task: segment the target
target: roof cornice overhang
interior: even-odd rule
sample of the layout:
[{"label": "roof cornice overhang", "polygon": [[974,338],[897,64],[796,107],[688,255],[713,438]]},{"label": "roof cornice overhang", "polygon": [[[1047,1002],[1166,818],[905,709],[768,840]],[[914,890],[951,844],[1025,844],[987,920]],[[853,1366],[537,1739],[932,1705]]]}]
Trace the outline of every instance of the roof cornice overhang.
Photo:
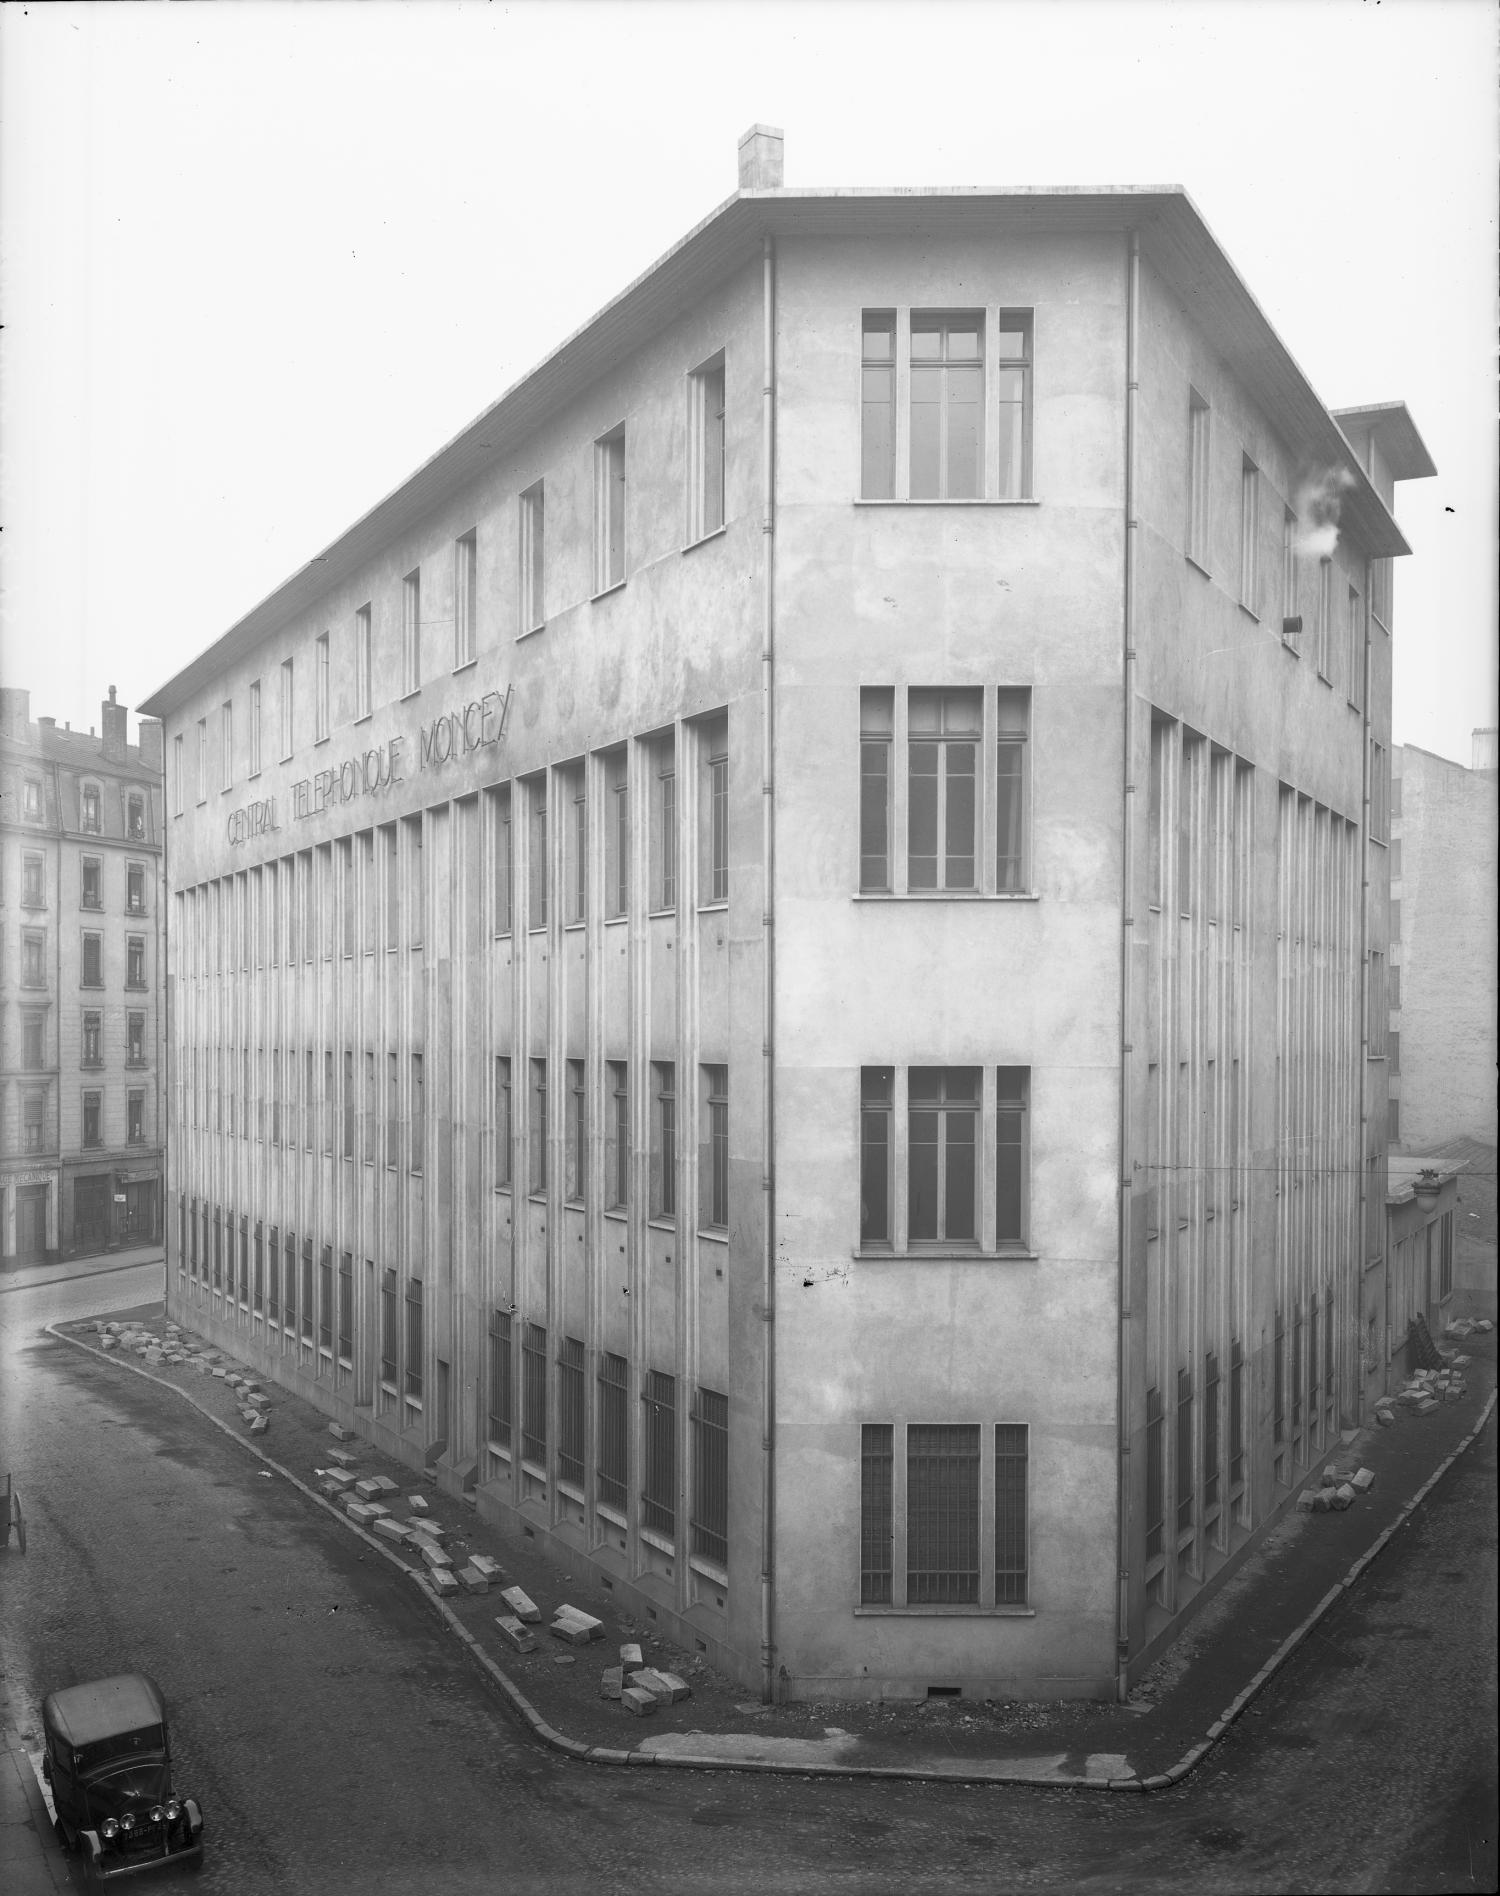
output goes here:
[{"label": "roof cornice overhang", "polygon": [[1404,402],[1394,401],[1333,410],[1333,417],[1343,432],[1368,430],[1379,444],[1393,479],[1427,478],[1437,474],[1437,468]]},{"label": "roof cornice overhang", "polygon": [[1343,523],[1369,555],[1404,554],[1410,549],[1343,436],[1181,186],[1131,187],[986,187],[745,191],[726,200],[374,507],[136,707],[147,716],[166,717],[233,663],[302,613],[523,441],[557,410],[758,254],[762,239],[1004,236],[1042,231],[1122,235],[1137,229],[1148,257],[1301,462],[1318,469],[1345,468],[1354,479],[1343,497]]}]

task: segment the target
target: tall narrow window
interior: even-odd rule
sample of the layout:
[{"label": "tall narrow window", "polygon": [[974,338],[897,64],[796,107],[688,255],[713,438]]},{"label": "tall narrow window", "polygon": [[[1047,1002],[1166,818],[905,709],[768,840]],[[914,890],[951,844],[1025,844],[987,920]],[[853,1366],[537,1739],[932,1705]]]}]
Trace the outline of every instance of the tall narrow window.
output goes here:
[{"label": "tall narrow window", "polygon": [[651,1216],[666,1219],[676,1216],[676,1166],[677,1104],[675,1088],[675,1067],[673,1063],[653,1062],[652,1067],[652,1100],[653,1118],[651,1152]]},{"label": "tall narrow window", "polygon": [[226,700],[221,704],[220,723],[220,784],[222,790],[229,791],[233,784],[233,710],[232,701]]},{"label": "tall narrow window", "polygon": [[138,1090],[134,1090],[127,1093],[127,1143],[135,1145],[144,1143],[144,1093]]},{"label": "tall narrow window", "polygon": [[973,1243],[978,1235],[977,1146],[980,1103],[979,1069],[911,1068],[908,1075],[909,1211],[911,1242]]},{"label": "tall narrow window", "polygon": [[710,903],[727,901],[729,893],[729,761],[727,747],[727,720],[719,719],[708,726],[703,735],[704,768],[702,782],[703,879],[702,898]]},{"label": "tall narrow window", "polygon": [[1002,893],[1019,893],[1028,889],[1030,870],[1028,850],[1028,742],[1031,692],[1027,689],[1000,689],[997,695],[997,793],[996,816],[997,844],[997,890]]},{"label": "tall narrow window", "polygon": [[914,499],[963,499],[983,495],[983,314],[976,311],[957,314],[913,314],[911,319],[910,408],[910,497]]},{"label": "tall narrow window", "polygon": [[1289,509],[1283,509],[1281,557],[1281,602],[1282,634],[1284,638],[1293,638],[1300,634],[1297,538],[1298,529],[1296,515]]},{"label": "tall narrow window", "polygon": [[315,740],[321,742],[329,737],[331,686],[329,659],[329,634],[325,631],[316,638],[314,646],[314,684]]},{"label": "tall narrow window", "polygon": [[409,695],[419,690],[422,680],[421,625],[421,578],[419,568],[407,574],[402,582],[403,636],[403,695]]},{"label": "tall narrow window", "polygon": [[99,834],[101,827],[101,804],[100,791],[98,785],[88,784],[82,788],[81,813],[81,826],[86,833]]},{"label": "tall narrow window", "polygon": [[289,657],[280,665],[280,748],[282,762],[292,757],[294,742],[294,661]]},{"label": "tall narrow window", "polygon": [[[144,988],[146,984],[145,961],[145,938],[141,936],[126,936],[126,987],[133,989]],[[87,964],[87,948],[84,958]]]},{"label": "tall narrow window", "polygon": [[625,431],[622,425],[595,443],[595,593],[601,593],[623,582],[626,570],[625,510],[626,498],[626,454]]},{"label": "tall narrow window", "polygon": [[977,691],[912,690],[909,699],[909,743],[908,879],[911,890],[958,890],[976,887],[978,761],[982,726],[982,699]]},{"label": "tall narrow window", "polygon": [[995,1430],[995,1605],[1025,1605],[1028,1595],[1028,1530],[1027,1507],[1028,1465],[1028,1426],[1002,1423]]},{"label": "tall narrow window", "polygon": [[977,1603],[979,1592],[979,1429],[977,1425],[909,1425],[907,1432],[907,1605]]},{"label": "tall narrow window", "polygon": [[627,1505],[629,1474],[628,1364],[624,1356],[601,1352],[597,1377],[598,1417],[598,1457],[596,1471],[597,1498],[601,1505],[623,1511]]},{"label": "tall narrow window", "polygon": [[1346,684],[1348,702],[1362,709],[1364,698],[1364,620],[1361,595],[1351,586],[1347,592],[1346,619]]},{"label": "tall narrow window", "polygon": [[354,621],[356,720],[368,717],[372,710],[372,607],[367,603],[356,610]]},{"label": "tall narrow window", "polygon": [[424,1303],[424,1287],[422,1278],[414,1276],[408,1279],[405,1298],[406,1336],[404,1395],[408,1409],[421,1409],[424,1389],[423,1307]]},{"label": "tall narrow window", "polygon": [[566,1063],[567,1073],[566,1122],[565,1126],[566,1166],[565,1197],[569,1202],[582,1203],[586,1196],[587,1163],[585,1077],[584,1061],[570,1059]]},{"label": "tall narrow window", "polygon": [[496,793],[493,805],[494,839],[494,933],[507,936],[512,930],[513,868],[511,793],[508,787]]},{"label": "tall narrow window", "polygon": [[127,836],[132,840],[145,840],[145,802],[142,796],[133,794],[128,797],[127,808]]},{"label": "tall narrow window", "polygon": [[385,1162],[388,1168],[397,1168],[399,1164],[399,1144],[400,1136],[398,1055],[388,1050],[386,1058],[386,1137]]},{"label": "tall narrow window", "polygon": [[495,1056],[493,1063],[493,1111],[494,1121],[493,1178],[496,1189],[510,1187],[512,1175],[511,1149],[512,1133],[511,1061],[507,1056]]},{"label": "tall narrow window", "polygon": [[410,1171],[420,1173],[424,1170],[426,1125],[425,1104],[425,1080],[424,1059],[422,1053],[412,1053],[411,1058],[411,1100]]},{"label": "tall narrow window", "polygon": [[728,1500],[728,1400],[724,1394],[699,1387],[695,1395],[692,1414],[693,1444],[693,1503],[691,1517],[692,1553],[723,1568],[727,1562]]},{"label": "tall narrow window", "polygon": [[102,935],[85,932],[82,938],[82,962],[80,978],[80,985],[87,987],[102,987]]},{"label": "tall narrow window", "polygon": [[883,892],[891,889],[891,820],[893,721],[893,693],[890,687],[862,688],[860,695],[861,734],[860,823],[860,890],[867,892]]},{"label": "tall narrow window", "polygon": [[342,1135],[342,1158],[353,1161],[355,1148],[355,1119],[356,1113],[355,1090],[354,1055],[352,1050],[346,1049],[343,1054],[343,1081],[341,1107]]},{"label": "tall narrow window", "polygon": [[997,388],[998,498],[1017,499],[1031,495],[1030,413],[1031,320],[1028,315],[1003,311],[999,315],[995,377]]},{"label": "tall narrow window", "polygon": [[894,497],[895,441],[895,316],[893,311],[865,311],[863,321],[861,396],[862,404],[862,466],[861,495],[868,499],[888,499]]},{"label": "tall narrow window", "polygon": [[863,1424],[861,1432],[861,1603],[868,1605],[892,1603],[893,1557],[893,1427],[889,1424]]},{"label": "tall narrow window", "polygon": [[[174,814],[179,817],[183,814],[185,802],[184,761],[184,740],[182,734],[176,734],[173,743],[173,804]],[[28,816],[29,814],[29,796],[32,786],[29,782],[26,787],[28,795]]]},{"label": "tall narrow window", "polygon": [[1208,571],[1210,535],[1210,406],[1195,389],[1189,391],[1188,441],[1188,511],[1186,553],[1204,571]]},{"label": "tall narrow window", "polygon": [[997,1134],[996,1211],[996,1238],[998,1244],[1024,1244],[1027,1239],[1027,1110],[1030,1071],[1022,1067],[1002,1067],[997,1070],[996,1118]]},{"label": "tall narrow window", "polygon": [[538,481],[519,497],[519,634],[524,634],[541,628],[545,622],[544,603],[544,482]]},{"label": "tall narrow window", "polygon": [[534,1195],[546,1193],[548,1177],[547,1074],[547,1062],[541,1059],[532,1059],[530,1063],[531,1080],[530,1099],[530,1123],[529,1192]]},{"label": "tall narrow window", "polygon": [[524,1458],[540,1469],[545,1470],[547,1446],[547,1335],[545,1327],[528,1322],[523,1329],[522,1352],[522,1453]]},{"label": "tall narrow window", "polygon": [[558,1478],[581,1489],[584,1478],[585,1414],[585,1346],[580,1339],[565,1337],[561,1340],[557,1362],[559,1415],[558,1450]]},{"label": "tall narrow window", "polygon": [[722,353],[689,376],[690,430],[689,499],[689,540],[696,540],[720,530],[725,521],[725,377],[724,358]]},{"label": "tall narrow window", "polygon": [[567,857],[568,919],[574,923],[586,920],[588,903],[588,835],[586,781],[585,769],[581,764],[569,775],[569,824],[567,838]]},{"label": "tall narrow window", "polygon": [[627,753],[623,750],[611,754],[605,761],[606,829],[606,914],[609,918],[623,917],[629,909],[630,849],[628,774]]},{"label": "tall narrow window", "polygon": [[644,1416],[644,1466],[642,1494],[642,1519],[645,1526],[669,1538],[675,1536],[676,1508],[676,1433],[675,1380],[671,1375],[648,1369],[642,1393]]},{"label": "tall narrow window", "polygon": [[140,864],[128,864],[126,876],[126,913],[133,915],[141,915],[145,913],[146,901],[145,895],[146,879],[145,866]]},{"label": "tall narrow window", "polygon": [[1317,669],[1320,677],[1331,681],[1333,657],[1332,650],[1332,560],[1325,558],[1319,560],[1315,637]]},{"label": "tall narrow window", "polygon": [[1247,457],[1242,457],[1240,541],[1240,603],[1253,613],[1258,611],[1259,476],[1258,467]]},{"label": "tall narrow window", "polygon": [[472,530],[455,540],[454,600],[454,667],[458,668],[473,662],[477,656],[477,530]]},{"label": "tall narrow window", "polygon": [[606,1068],[609,1093],[609,1131],[607,1150],[608,1205],[610,1209],[624,1209],[629,1203],[630,1148],[629,1129],[629,1108],[626,1064],[622,1062],[609,1062]]},{"label": "tall narrow window", "polygon": [[728,1067],[723,1065],[710,1065],[703,1068],[704,1099],[703,1104],[703,1147],[700,1169],[702,1196],[701,1212],[705,1228],[727,1230],[729,1218],[729,1122]]},{"label": "tall narrow window", "polygon": [[102,1036],[102,1015],[95,1010],[83,1013],[81,1064],[86,1067],[97,1067],[103,1065]]},{"label": "tall narrow window", "polygon": [[492,1310],[489,1321],[489,1352],[487,1398],[487,1420],[488,1440],[494,1448],[510,1450],[514,1415],[514,1387],[512,1317],[507,1311]]},{"label": "tall narrow window", "polygon": [[352,1342],[353,1320],[353,1261],[351,1252],[343,1251],[340,1256],[337,1313],[337,1353],[340,1364],[346,1368],[352,1368],[353,1350]]},{"label": "tall narrow window", "polygon": [[548,908],[548,879],[547,786],[545,776],[540,776],[528,782],[528,927],[533,930],[544,928],[547,922]]},{"label": "tall narrow window", "polygon": [[893,1071],[892,1067],[865,1067],[861,1071],[860,1136],[861,1166],[860,1242],[862,1246],[886,1246],[892,1241],[891,1204],[893,1136]]},{"label": "tall narrow window", "polygon": [[[46,906],[45,859],[41,853],[26,852],[23,857],[21,907],[40,910]],[[80,906],[96,910],[102,907],[102,860],[97,857],[82,858],[80,893]]]},{"label": "tall narrow window", "polygon": [[386,1268],[382,1273],[381,1290],[380,1377],[383,1388],[388,1396],[394,1400],[398,1361],[398,1322],[397,1275],[394,1269]]},{"label": "tall narrow window", "polygon": [[262,702],[261,681],[257,678],[251,682],[249,694],[248,735],[249,766],[248,775],[253,778],[260,774],[262,766]]},{"label": "tall narrow window", "polygon": [[201,804],[206,801],[209,787],[209,748],[208,723],[206,718],[199,718],[197,722],[197,802]]},{"label": "tall narrow window", "polygon": [[677,885],[677,791],[674,743],[669,738],[656,746],[654,753],[654,790],[651,831],[652,857],[653,909],[663,912],[675,909]]}]

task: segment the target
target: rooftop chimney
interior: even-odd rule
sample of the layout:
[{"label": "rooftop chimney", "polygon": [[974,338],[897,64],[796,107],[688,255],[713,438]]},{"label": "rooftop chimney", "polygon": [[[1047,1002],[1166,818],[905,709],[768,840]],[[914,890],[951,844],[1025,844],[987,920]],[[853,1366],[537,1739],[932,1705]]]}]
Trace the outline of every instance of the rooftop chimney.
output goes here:
[{"label": "rooftop chimney", "polygon": [[102,757],[108,761],[121,762],[126,761],[127,727],[127,708],[116,703],[116,687],[111,684],[107,701],[101,704],[102,722]]},{"label": "rooftop chimney", "polygon": [[740,137],[738,149],[739,185],[740,190],[782,189],[784,135],[782,129],[756,123]]},{"label": "rooftop chimney", "polygon": [[1473,729],[1471,739],[1471,768],[1475,771],[1496,771],[1500,766],[1500,730],[1495,727],[1480,727]]},{"label": "rooftop chimney", "polygon": [[163,770],[163,727],[161,721],[156,719],[143,718],[138,720],[138,753],[141,766],[160,775]]}]

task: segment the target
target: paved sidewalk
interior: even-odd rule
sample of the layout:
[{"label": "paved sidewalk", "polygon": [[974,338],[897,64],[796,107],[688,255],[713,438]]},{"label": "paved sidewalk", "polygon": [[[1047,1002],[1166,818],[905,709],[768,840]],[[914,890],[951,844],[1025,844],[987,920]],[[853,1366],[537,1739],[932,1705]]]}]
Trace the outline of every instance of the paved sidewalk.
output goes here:
[{"label": "paved sidewalk", "polygon": [[[189,1400],[385,1557],[405,1569],[540,1739],[571,1755],[601,1762],[1022,1783],[1119,1790],[1159,1789],[1183,1777],[1420,1501],[1446,1464],[1484,1428],[1493,1436],[1496,1336],[1490,1332],[1450,1346],[1466,1355],[1467,1393],[1420,1416],[1399,1408],[1393,1427],[1364,1429],[1307,1473],[1314,1486],[1324,1466],[1372,1470],[1375,1483],[1344,1512],[1289,1512],[1135,1691],[1129,1704],[941,1701],[764,1706],[693,1654],[659,1640],[650,1622],[631,1619],[586,1567],[572,1575],[520,1535],[480,1521],[473,1509],[357,1440],[340,1445],[320,1411],[269,1384],[269,1429],[251,1440],[232,1389],[209,1363],[152,1364],[116,1347],[104,1356],[92,1322],[56,1326],[109,1374],[150,1378],[136,1392],[162,1404]],[[418,1495],[443,1529],[456,1567],[483,1553],[500,1567],[487,1594],[436,1599],[418,1554],[352,1523],[334,1498],[318,1492],[340,1448],[354,1456],[357,1476],[387,1475],[397,1488],[381,1497],[397,1520],[422,1510],[407,1499]],[[640,1643],[646,1664],[680,1675],[692,1695],[641,1718],[601,1695],[601,1675],[628,1640]],[[514,1652],[495,1622],[508,1609],[498,1589],[519,1584],[542,1611],[533,1653]],[[548,1620],[565,1601],[603,1622],[603,1639],[575,1649],[548,1635]],[[163,1335],[162,1305],[113,1317]],[[216,1367],[241,1373],[226,1353]]]},{"label": "paved sidewalk", "polygon": [[0,1262],[0,1291],[19,1290],[106,1274],[150,1264],[164,1265],[165,1257],[163,1246],[159,1242],[154,1245],[103,1253],[83,1255],[53,1264],[17,1263],[14,1259]]}]

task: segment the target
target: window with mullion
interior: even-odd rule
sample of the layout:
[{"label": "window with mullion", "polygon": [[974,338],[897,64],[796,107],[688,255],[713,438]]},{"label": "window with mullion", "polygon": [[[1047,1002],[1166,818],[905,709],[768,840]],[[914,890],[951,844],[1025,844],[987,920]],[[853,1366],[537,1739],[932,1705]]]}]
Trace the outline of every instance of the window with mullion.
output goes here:
[{"label": "window with mullion", "polygon": [[974,890],[977,885],[978,774],[982,733],[982,703],[979,691],[912,690],[908,708],[908,883],[910,890]]},{"label": "window with mullion", "polygon": [[1029,1092],[1029,1069],[1022,1067],[997,1068],[996,1119],[996,1244],[1024,1244],[1027,1240],[1027,1112]]},{"label": "window with mullion", "polygon": [[980,1111],[980,1069],[911,1068],[908,1080],[908,1136],[909,1238],[912,1244],[942,1242],[973,1244],[979,1236],[977,1154]]},{"label": "window with mullion", "polygon": [[996,767],[996,889],[1002,893],[1019,893],[1029,887],[1027,784],[1030,689],[1001,688],[997,694]]},{"label": "window with mullion", "polygon": [[489,1371],[487,1391],[487,1419],[488,1439],[494,1446],[507,1449],[511,1447],[514,1410],[514,1380],[512,1346],[512,1317],[508,1312],[493,1310],[489,1321]]},{"label": "window with mullion", "polygon": [[997,1424],[995,1428],[995,1605],[1025,1605],[1028,1598],[1028,1427],[1024,1424]]},{"label": "window with mullion", "polygon": [[600,1357],[597,1376],[598,1412],[598,1460],[596,1469],[597,1499],[602,1504],[622,1511],[627,1507],[629,1455],[628,1366],[625,1357],[604,1352]]},{"label": "window with mullion", "polygon": [[997,397],[998,475],[998,498],[1015,499],[1029,496],[1031,489],[1030,394],[1031,360],[1031,317],[1016,312],[1000,311],[994,373]]},{"label": "window with mullion", "polygon": [[977,1603],[979,1598],[979,1486],[980,1432],[977,1424],[910,1425],[907,1431],[907,1605]]},{"label": "window with mullion", "polygon": [[861,1432],[861,1604],[892,1604],[893,1592],[893,1541],[894,1523],[893,1500],[893,1426],[889,1424],[865,1424]]},{"label": "window with mullion", "polygon": [[984,317],[982,311],[947,315],[913,314],[910,335],[910,497],[914,499],[976,499],[983,494],[983,427],[984,393],[983,358]]},{"label": "window with mullion", "polygon": [[675,1537],[676,1505],[676,1434],[675,1379],[670,1375],[652,1370],[647,1372],[643,1390],[645,1466],[641,1499],[643,1525],[671,1538]]},{"label": "window with mullion", "polygon": [[557,1364],[559,1412],[558,1473],[560,1479],[581,1487],[584,1479],[585,1409],[585,1351],[583,1341],[565,1336],[561,1342]]}]

